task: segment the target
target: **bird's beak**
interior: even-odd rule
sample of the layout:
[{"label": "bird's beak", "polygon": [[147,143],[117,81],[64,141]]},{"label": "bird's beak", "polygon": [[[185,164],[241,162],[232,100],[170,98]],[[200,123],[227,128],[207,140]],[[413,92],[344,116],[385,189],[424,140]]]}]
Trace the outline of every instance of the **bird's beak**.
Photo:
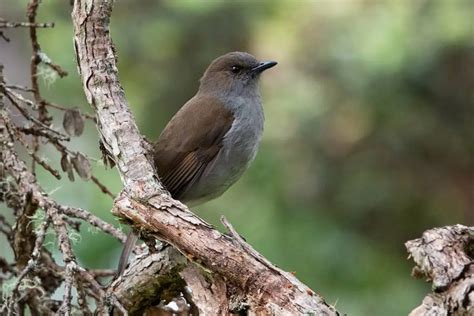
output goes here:
[{"label": "bird's beak", "polygon": [[252,68],[252,72],[257,73],[257,74],[263,72],[263,71],[272,67],[278,64],[274,61],[263,61],[265,62],[260,62],[256,67]]}]

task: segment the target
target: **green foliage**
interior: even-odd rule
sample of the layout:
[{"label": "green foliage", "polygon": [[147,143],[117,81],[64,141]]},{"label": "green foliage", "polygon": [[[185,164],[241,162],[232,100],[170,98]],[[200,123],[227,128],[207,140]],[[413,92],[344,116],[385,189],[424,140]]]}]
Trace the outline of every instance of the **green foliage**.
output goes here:
[{"label": "green foliage", "polygon": [[[410,277],[411,262],[407,261],[403,242],[418,237],[429,227],[456,223],[473,224],[474,142],[474,37],[472,23],[473,2],[468,0],[408,1],[148,1],[116,1],[111,30],[118,54],[121,79],[141,130],[151,139],[156,139],[167,121],[197,89],[198,79],[209,62],[218,55],[233,50],[249,51],[261,59],[276,59],[280,64],[262,76],[262,89],[266,118],[264,138],[257,158],[245,176],[221,198],[198,208],[200,216],[217,225],[223,213],[246,239],[273,262],[290,271],[323,295],[341,311],[353,315],[404,315],[419,303],[429,287]],[[42,48],[50,58],[64,66],[70,75],[53,83],[42,82],[51,100],[87,109],[74,61],[68,8],[65,1],[47,1],[41,7],[40,20],[57,22],[57,28],[39,31]],[[61,201],[93,210],[108,221],[114,221],[109,213],[111,201],[92,186],[77,181],[63,185],[53,195]],[[120,245],[109,237],[90,233],[74,246],[80,253],[80,259],[93,267],[114,267],[117,260]],[[96,130],[87,122],[84,135],[73,142],[74,146],[98,158]],[[96,175],[117,193],[121,183],[114,170],[104,171],[101,166],[93,166]],[[30,57],[25,33],[17,33],[16,38],[24,37],[19,55],[23,63]],[[59,185],[50,176],[42,175],[42,183],[51,190]],[[17,2],[8,0],[12,12],[19,12]],[[57,126],[62,124],[58,113]]]}]

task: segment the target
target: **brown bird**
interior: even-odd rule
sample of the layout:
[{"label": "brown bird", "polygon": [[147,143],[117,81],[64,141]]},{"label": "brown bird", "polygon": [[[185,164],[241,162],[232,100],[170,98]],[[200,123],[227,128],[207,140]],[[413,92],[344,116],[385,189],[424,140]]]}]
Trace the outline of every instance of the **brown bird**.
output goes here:
[{"label": "brown bird", "polygon": [[[246,52],[231,52],[215,59],[206,70],[200,81],[199,91],[175,115],[167,125],[154,145],[153,155],[156,168],[161,181],[174,198],[191,205],[197,205],[218,197],[240,178],[255,157],[263,131],[264,117],[258,83],[260,75],[263,71],[276,65],[274,61],[261,62]],[[136,236],[129,235],[120,260],[118,274],[123,272],[130,252],[136,241]]]}]

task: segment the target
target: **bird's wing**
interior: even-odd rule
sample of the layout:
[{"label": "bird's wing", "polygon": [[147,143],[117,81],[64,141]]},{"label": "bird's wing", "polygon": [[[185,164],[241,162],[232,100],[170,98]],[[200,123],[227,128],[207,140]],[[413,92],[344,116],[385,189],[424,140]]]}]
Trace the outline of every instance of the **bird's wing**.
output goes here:
[{"label": "bird's wing", "polygon": [[207,96],[197,95],[186,103],[175,115],[165,128],[154,146],[154,157],[157,170],[162,182],[174,198],[180,199],[188,187],[195,182],[220,151],[224,136],[231,127],[233,120],[233,115],[223,104],[219,99]]}]

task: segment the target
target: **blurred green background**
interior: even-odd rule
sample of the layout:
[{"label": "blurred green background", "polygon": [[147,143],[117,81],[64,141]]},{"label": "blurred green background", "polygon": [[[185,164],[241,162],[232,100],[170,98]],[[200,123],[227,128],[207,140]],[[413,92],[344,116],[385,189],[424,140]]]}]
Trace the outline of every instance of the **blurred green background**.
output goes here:
[{"label": "blurred green background", "polygon": [[[404,315],[419,304],[430,286],[410,276],[412,262],[407,260],[404,242],[417,237],[427,228],[458,223],[474,225],[474,0],[398,1],[150,1],[116,0],[111,28],[118,56],[121,80],[141,131],[151,140],[156,139],[164,126],[181,105],[196,92],[199,78],[210,61],[221,54],[234,50],[247,51],[259,58],[277,60],[279,65],[262,76],[261,87],[266,117],[264,137],[256,160],[242,179],[220,198],[197,208],[198,214],[221,229],[219,217],[224,214],[240,233],[258,250],[283,269],[295,272],[297,277],[321,294],[340,311],[352,315]],[[56,80],[48,68],[42,68],[42,87],[46,99],[91,112],[84,98],[74,59],[69,1],[42,1],[38,21],[56,21],[56,28],[40,31],[39,40],[45,53],[70,73],[67,78]],[[41,172],[41,183],[57,199],[67,204],[86,208],[110,222],[120,225],[110,214],[111,200],[90,183],[59,181]],[[30,50],[27,30],[7,30],[11,43],[0,42],[0,62],[6,65],[5,73],[10,82],[28,84]],[[75,245],[81,262],[90,267],[115,267],[120,250],[118,242],[84,225],[82,239]],[[85,135],[73,140],[71,147],[99,158],[96,128],[89,121]],[[0,17],[22,22],[27,1],[0,0]],[[99,162],[94,162],[96,173],[116,194],[122,186],[115,170],[105,170]],[[46,145],[42,154],[58,166],[59,156]],[[55,112],[57,126],[61,126],[61,112]]]}]

